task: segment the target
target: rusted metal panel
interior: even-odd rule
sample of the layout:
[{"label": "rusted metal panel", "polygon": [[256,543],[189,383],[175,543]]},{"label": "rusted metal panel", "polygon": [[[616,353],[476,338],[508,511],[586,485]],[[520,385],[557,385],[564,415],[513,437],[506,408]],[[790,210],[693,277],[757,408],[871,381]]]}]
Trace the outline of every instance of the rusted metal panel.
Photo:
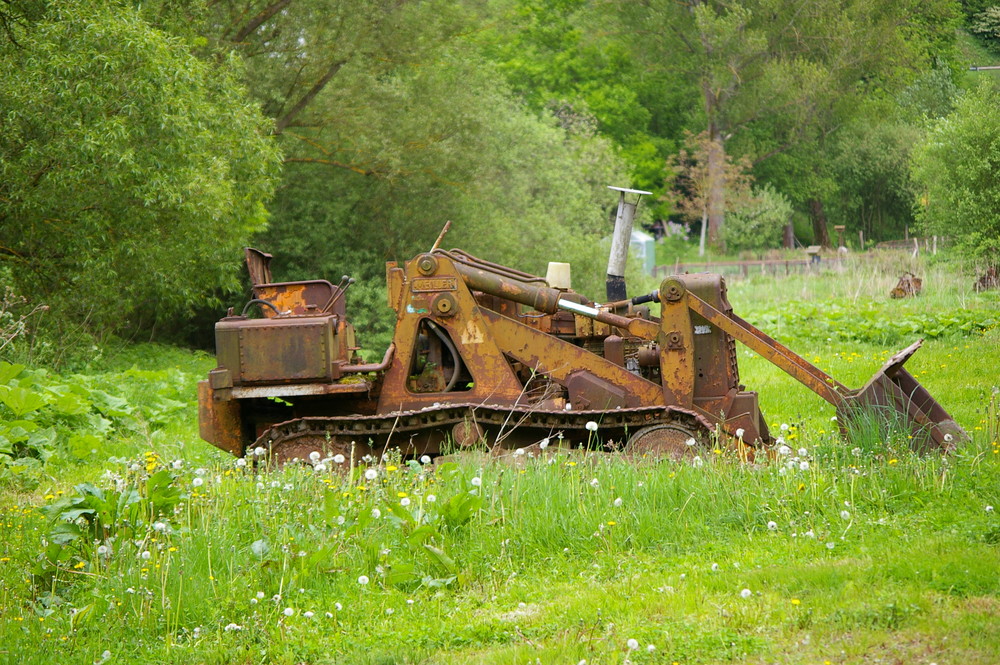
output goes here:
[{"label": "rusted metal panel", "polygon": [[217,354],[221,365],[231,372],[234,386],[249,383],[296,383],[334,380],[341,374],[334,363],[337,353],[333,324],[336,318],[330,315],[322,317],[282,318],[266,319],[244,319],[236,317],[216,323]]},{"label": "rusted metal panel", "polygon": [[198,381],[199,427],[199,433],[201,438],[224,450],[238,456],[243,454],[245,442],[243,434],[240,403],[235,400],[222,400],[216,399],[215,391],[211,388],[208,380]]}]

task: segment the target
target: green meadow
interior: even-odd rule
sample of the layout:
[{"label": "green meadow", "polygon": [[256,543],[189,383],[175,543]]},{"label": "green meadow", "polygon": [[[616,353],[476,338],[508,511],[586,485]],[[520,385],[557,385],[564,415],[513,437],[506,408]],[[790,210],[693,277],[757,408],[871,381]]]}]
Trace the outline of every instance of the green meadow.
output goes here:
[{"label": "green meadow", "polygon": [[[15,663],[363,663],[816,664],[877,663],[993,665],[1000,659],[1000,294],[972,290],[973,279],[953,262],[914,262],[894,255],[851,265],[850,270],[788,277],[755,276],[728,284],[733,309],[851,387],[860,387],[892,353],[923,337],[925,344],[906,366],[970,434],[971,441],[949,456],[913,454],[905,432],[863,432],[844,440],[831,407],[760,357],[739,347],[742,382],[758,392],[770,426],[790,448],[745,464],[729,450],[711,446],[685,462],[630,461],[611,455],[547,451],[518,465],[495,463],[480,455],[442,464],[389,456],[375,464],[346,460],[263,471],[255,454],[236,460],[198,439],[194,383],[215,365],[207,354],[154,345],[108,346],[70,372],[0,362],[0,661]],[[915,269],[924,278],[924,294],[904,301],[887,298],[902,269]]]}]

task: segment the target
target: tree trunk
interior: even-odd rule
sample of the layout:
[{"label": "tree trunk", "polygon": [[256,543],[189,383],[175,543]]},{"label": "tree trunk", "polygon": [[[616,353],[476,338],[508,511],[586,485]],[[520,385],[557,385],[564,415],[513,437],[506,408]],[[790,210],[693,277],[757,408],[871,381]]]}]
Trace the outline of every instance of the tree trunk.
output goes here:
[{"label": "tree trunk", "polygon": [[831,248],[831,243],[827,227],[827,221],[822,203],[818,198],[811,198],[808,203],[813,224],[814,234],[814,243],[825,248]]},{"label": "tree trunk", "polygon": [[725,196],[725,151],[717,126],[710,124],[707,166],[708,174],[708,195],[707,199],[708,221],[708,243],[722,252],[726,251],[722,230],[724,222]]},{"label": "tree trunk", "polygon": [[783,228],[783,246],[787,249],[794,249],[795,240],[794,233],[794,224],[790,222]]}]

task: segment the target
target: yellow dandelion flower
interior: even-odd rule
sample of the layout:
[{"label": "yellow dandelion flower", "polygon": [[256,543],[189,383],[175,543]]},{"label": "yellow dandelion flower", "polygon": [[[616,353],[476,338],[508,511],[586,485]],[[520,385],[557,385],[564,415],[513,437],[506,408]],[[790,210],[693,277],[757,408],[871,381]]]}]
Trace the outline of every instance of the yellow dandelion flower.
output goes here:
[{"label": "yellow dandelion flower", "polygon": [[400,498],[404,498],[408,496],[406,492],[399,491],[398,493],[397,491],[397,497]]},{"label": "yellow dandelion flower", "polygon": [[612,526],[616,525],[616,521],[608,521],[607,524],[608,526]]},{"label": "yellow dandelion flower", "polygon": [[898,463],[898,459],[894,458],[888,461],[888,464],[893,465]]},{"label": "yellow dandelion flower", "polygon": [[52,494],[48,494],[44,496],[45,500],[50,500],[55,498],[56,497]]},{"label": "yellow dandelion flower", "polygon": [[73,568],[78,570],[81,569],[86,566],[86,562],[82,561],[80,561],[73,566]]},{"label": "yellow dandelion flower", "polygon": [[795,598],[794,598],[790,600],[791,604],[797,606],[801,604],[801,602],[799,599]]},{"label": "yellow dandelion flower", "polygon": [[393,472],[397,470],[397,467],[393,465],[387,465],[386,468],[386,472]]}]

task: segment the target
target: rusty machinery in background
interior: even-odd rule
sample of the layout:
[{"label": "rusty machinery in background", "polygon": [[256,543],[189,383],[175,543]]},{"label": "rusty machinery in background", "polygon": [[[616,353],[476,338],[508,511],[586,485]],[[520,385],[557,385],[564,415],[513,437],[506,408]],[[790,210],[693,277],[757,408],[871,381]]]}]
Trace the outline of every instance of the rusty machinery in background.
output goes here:
[{"label": "rusty machinery in background", "polygon": [[[567,447],[598,445],[639,454],[678,456],[717,437],[730,440],[748,457],[773,442],[754,393],[740,383],[735,342],[746,345],[835,406],[842,428],[871,415],[908,427],[919,450],[948,450],[969,437],[902,365],[921,346],[919,341],[892,357],[862,389],[851,390],[732,312],[721,275],[691,274],[667,277],[656,292],[628,299],[624,295],[624,251],[608,267],[609,303],[597,304],[562,284],[453,250],[434,249],[405,262],[387,264],[387,301],[396,314],[394,338],[380,362],[362,363],[346,309],[347,276],[336,286],[324,280],[272,283],[268,255],[250,248],[245,254],[253,286],[253,298],[239,317],[231,313],[216,324],[217,366],[199,386],[200,434],[205,440],[238,456],[262,446],[279,462],[321,454],[359,457],[397,447],[405,455],[437,454],[485,442],[494,451],[514,452],[550,443]],[[622,189],[615,241],[629,236],[634,204],[626,203]],[[646,303],[660,302],[660,317],[651,316]],[[252,306],[259,306],[263,319],[244,316]]]}]

